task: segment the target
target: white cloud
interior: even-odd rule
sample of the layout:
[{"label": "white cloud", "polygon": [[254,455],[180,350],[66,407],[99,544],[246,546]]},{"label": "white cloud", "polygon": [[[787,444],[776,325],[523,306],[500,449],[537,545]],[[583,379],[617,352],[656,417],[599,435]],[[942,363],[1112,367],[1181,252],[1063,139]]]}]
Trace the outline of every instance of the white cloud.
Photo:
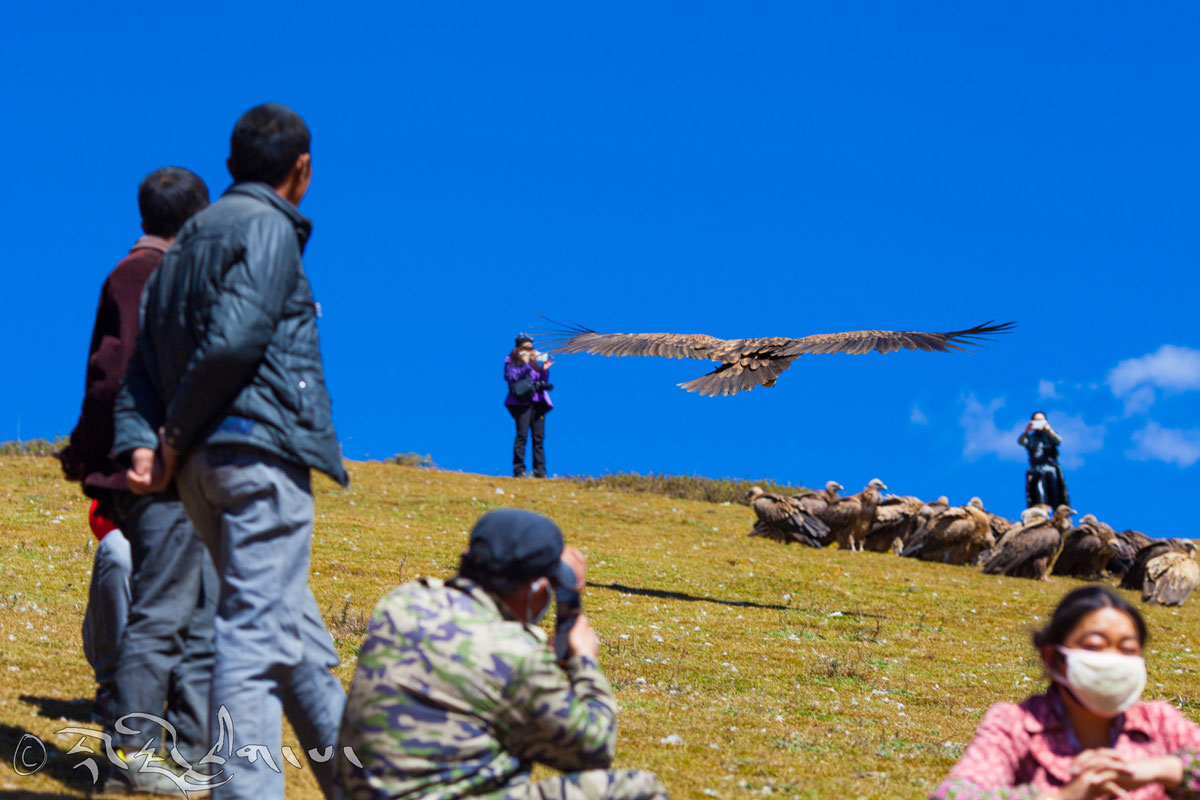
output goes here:
[{"label": "white cloud", "polygon": [[1126,400],[1126,414],[1144,413],[1156,399],[1155,389],[1177,392],[1200,390],[1200,350],[1172,345],[1163,345],[1155,352],[1139,357],[1121,361],[1108,373],[1107,382],[1114,395]]},{"label": "white cloud", "polygon": [[[996,425],[996,413],[1005,406],[1005,398],[996,398],[984,404],[972,393],[966,399],[960,422],[964,430],[963,457],[970,461],[989,455],[1008,461],[1023,461],[1027,455],[1025,449],[1016,443],[1028,420],[1021,418],[1005,429]],[[1062,438],[1059,456],[1064,467],[1078,467],[1084,463],[1082,456],[1102,449],[1107,430],[1104,424],[1090,425],[1081,416],[1050,410],[1045,413],[1053,428]]]},{"label": "white cloud", "polygon": [[927,416],[923,413],[919,407],[914,405],[910,415],[910,423],[918,425],[926,425],[929,421]]},{"label": "white cloud", "polygon": [[1125,454],[1136,460],[1157,460],[1176,464],[1182,468],[1188,468],[1200,460],[1200,429],[1185,430],[1165,428],[1155,422],[1151,421],[1132,435],[1134,447]]},{"label": "white cloud", "polygon": [[960,422],[964,430],[964,440],[963,455],[969,462],[984,456],[993,455],[1000,459],[1010,461],[1023,461],[1026,456],[1024,448],[1017,444],[1017,439],[1025,424],[1026,420],[1020,420],[1005,430],[998,428],[995,421],[995,415],[1005,404],[1005,398],[996,398],[985,404],[981,403],[973,393],[966,398]]},{"label": "white cloud", "polygon": [[1038,396],[1042,399],[1052,399],[1060,397],[1056,389],[1056,382],[1045,379],[1040,379],[1038,385]]},{"label": "white cloud", "polygon": [[1155,401],[1156,397],[1154,389],[1150,386],[1146,385],[1142,385],[1125,395],[1124,400],[1124,410],[1125,416],[1131,416],[1146,413]]}]

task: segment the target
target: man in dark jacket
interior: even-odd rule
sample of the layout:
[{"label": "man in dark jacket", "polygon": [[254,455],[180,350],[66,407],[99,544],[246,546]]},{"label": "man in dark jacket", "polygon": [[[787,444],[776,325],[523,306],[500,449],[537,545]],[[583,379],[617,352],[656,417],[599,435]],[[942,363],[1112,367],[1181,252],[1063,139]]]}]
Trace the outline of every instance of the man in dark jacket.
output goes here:
[{"label": "man in dark jacket", "polygon": [[213,788],[213,798],[283,798],[281,710],[294,726],[321,787],[330,797],[334,764],[326,749],[335,745],[345,694],[330,669],[338,660],[307,582],[313,519],[310,468],[318,469],[344,485],[348,483],[331,417],[317,335],[317,309],[300,257],[312,225],[296,208],[312,179],[308,129],[298,114],[269,103],[246,112],[234,127],[228,166],[235,183],[219,201],[189,221],[147,285],[143,305],[143,327],[117,407],[114,452],[130,454],[129,484],[136,491],[152,491],[170,482],[178,466],[177,490],[219,568],[221,584],[215,635],[216,658],[210,702],[212,731],[217,731],[223,709],[233,726],[218,755],[225,758]]},{"label": "man in dark jacket", "polygon": [[[128,621],[106,621],[124,627],[112,664],[96,671],[112,679],[110,692],[102,684],[97,696],[97,713],[111,734],[117,719],[131,713],[164,716],[176,733],[164,739],[156,727],[138,723],[138,734],[114,734],[115,745],[131,754],[153,740],[176,746],[186,758],[199,761],[208,749],[208,700],[213,659],[213,617],[216,609],[217,583],[214,567],[174,491],[138,496],[129,491],[124,470],[111,456],[114,400],[138,335],[141,291],[186,220],[209,204],[208,188],[198,176],[184,168],[166,167],[149,174],[139,186],[138,200],[144,234],[108,277],[102,288],[89,351],[83,408],[67,448],[60,455],[65,477],[82,483],[83,491],[97,501],[100,516],[113,520],[129,540],[132,569]],[[118,788],[179,794],[162,773],[137,768],[111,771]]]}]

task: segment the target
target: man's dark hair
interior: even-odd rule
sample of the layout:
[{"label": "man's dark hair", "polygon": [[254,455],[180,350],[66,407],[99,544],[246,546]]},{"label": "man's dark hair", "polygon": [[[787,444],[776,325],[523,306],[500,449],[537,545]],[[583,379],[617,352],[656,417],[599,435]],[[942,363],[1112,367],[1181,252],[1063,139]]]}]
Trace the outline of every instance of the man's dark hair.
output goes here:
[{"label": "man's dark hair", "polygon": [[209,193],[206,185],[200,177],[186,169],[178,167],[164,167],[151,173],[141,182],[138,192],[138,204],[145,233],[164,238],[174,237],[189,218],[209,205]]},{"label": "man's dark hair", "polygon": [[1131,618],[1137,631],[1139,644],[1144,645],[1148,635],[1147,627],[1139,611],[1124,598],[1104,586],[1086,586],[1071,591],[1062,599],[1045,627],[1033,633],[1033,644],[1040,649],[1048,645],[1062,645],[1070,633],[1085,615],[1103,608],[1113,608],[1124,613]]},{"label": "man's dark hair", "polygon": [[285,180],[300,156],[310,151],[310,133],[302,118],[292,110],[279,104],[268,103],[253,108],[244,113],[237,122],[232,135],[229,168],[235,182],[261,182],[276,188]]},{"label": "man's dark hair", "polygon": [[514,576],[489,572],[480,567],[469,552],[462,556],[460,562],[459,575],[477,583],[486,590],[500,597],[506,597],[522,588],[529,580]]},{"label": "man's dark hair", "polygon": [[1036,418],[1038,414],[1041,414],[1045,419],[1045,413],[1039,410],[1040,411],[1034,411],[1031,415],[1031,420]]}]

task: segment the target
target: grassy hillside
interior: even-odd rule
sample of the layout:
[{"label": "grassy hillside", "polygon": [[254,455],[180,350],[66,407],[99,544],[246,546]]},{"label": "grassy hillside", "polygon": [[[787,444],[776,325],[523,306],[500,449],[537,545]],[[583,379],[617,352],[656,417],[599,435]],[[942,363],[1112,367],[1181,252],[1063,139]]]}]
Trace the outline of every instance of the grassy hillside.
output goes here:
[{"label": "grassy hillside", "polygon": [[[489,508],[515,505],[552,515],[590,560],[585,606],[602,638],[602,663],[614,684],[622,712],[617,766],[656,770],[676,798],[716,796],[923,797],[955,760],[990,702],[1021,698],[1043,684],[1027,633],[1075,581],[1054,578],[1043,583],[983,576],[972,569],[928,564],[883,554],[818,551],[746,537],[753,515],[745,506],[689,501],[562,482],[488,477],[385,464],[353,463],[351,490],[319,480],[312,585],[344,659],[336,674],[348,683],[364,619],[380,596],[399,581],[452,572],[472,521]],[[48,458],[0,457],[0,792],[40,796],[85,794],[90,777],[53,748],[47,768],[28,778],[13,773],[12,753],[27,732],[64,751],[76,741],[54,731],[85,722],[93,686],[79,636],[93,552],[82,497]],[[1200,632],[1194,603],[1179,610],[1146,608],[1151,628],[1149,697],[1169,699],[1200,720]],[[290,798],[319,797],[308,772],[287,766]]]}]

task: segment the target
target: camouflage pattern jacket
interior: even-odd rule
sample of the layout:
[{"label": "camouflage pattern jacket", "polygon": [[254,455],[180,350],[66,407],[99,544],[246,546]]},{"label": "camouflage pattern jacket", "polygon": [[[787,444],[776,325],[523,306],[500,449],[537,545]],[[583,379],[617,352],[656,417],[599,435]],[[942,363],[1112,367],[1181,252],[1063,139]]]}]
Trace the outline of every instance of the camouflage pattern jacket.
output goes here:
[{"label": "camouflage pattern jacket", "polygon": [[425,798],[441,800],[488,795],[526,781],[533,761],[564,771],[607,768],[613,759],[616,737],[616,707],[610,685],[594,660],[573,655],[563,671],[555,662],[543,630],[517,621],[506,607],[476,583],[459,576],[446,583],[429,578],[397,587],[376,605],[362,648],[343,717],[338,750],[351,746],[363,768],[342,759],[339,778],[345,797],[360,800],[391,798]]}]

